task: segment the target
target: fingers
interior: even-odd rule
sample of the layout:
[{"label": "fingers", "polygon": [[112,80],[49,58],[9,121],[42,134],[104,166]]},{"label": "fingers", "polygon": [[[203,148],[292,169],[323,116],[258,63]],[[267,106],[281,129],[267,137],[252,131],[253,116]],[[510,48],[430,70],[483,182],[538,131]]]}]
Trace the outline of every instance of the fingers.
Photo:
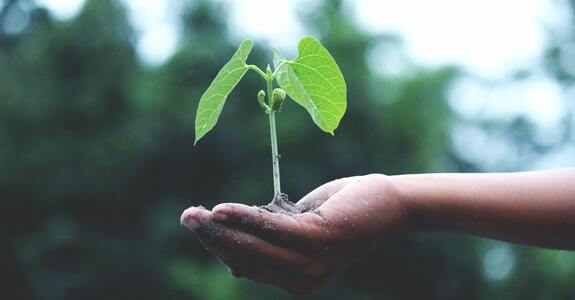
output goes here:
[{"label": "fingers", "polygon": [[352,181],[356,177],[348,177],[334,180],[326,183],[320,186],[309,193],[297,202],[298,207],[300,207],[302,211],[309,211],[317,208],[321,205],[334,194],[340,190],[347,184]]},{"label": "fingers", "polygon": [[[234,203],[226,203],[218,205],[212,209],[214,220],[220,222],[225,222],[246,227],[256,234],[271,238],[277,241],[289,241],[300,238],[311,238],[319,229],[316,225],[321,218],[314,214],[308,214],[304,213],[293,216],[282,214],[276,214],[263,209],[248,206]],[[334,195],[357,177],[348,177],[331,181],[315,189],[302,198],[296,205],[304,212],[308,212],[317,208],[333,195]]]},{"label": "fingers", "polygon": [[285,214],[273,213],[263,209],[234,203],[226,203],[218,205],[212,209],[213,219],[217,222],[228,224],[232,226],[241,228],[265,239],[284,246],[297,249],[301,249],[303,245],[306,241],[311,241],[321,233],[321,217],[313,213],[306,213],[290,216]]},{"label": "fingers", "polygon": [[316,291],[325,283],[328,276],[328,270],[318,261],[291,250],[277,246],[247,233],[213,222],[211,212],[201,208],[190,208],[183,213],[181,218],[182,224],[192,230],[206,248],[228,265],[232,274],[237,277],[244,277],[264,283],[276,285],[295,293],[308,293]]},{"label": "fingers", "polygon": [[286,248],[280,247],[253,235],[212,221],[212,214],[206,210],[193,208],[184,213],[183,219],[186,226],[193,231],[196,235],[209,250],[227,263],[236,260],[242,256],[243,260],[257,259],[265,262],[270,265],[287,269],[297,269],[312,263],[310,258],[298,252]]},{"label": "fingers", "polygon": [[202,208],[191,207],[184,211],[180,219],[181,224],[185,226],[193,232],[208,251],[222,260],[227,264],[229,260],[233,258],[233,251],[220,245],[216,242],[218,236],[221,236],[222,232],[221,228],[210,226],[211,220],[211,216],[210,212]]}]

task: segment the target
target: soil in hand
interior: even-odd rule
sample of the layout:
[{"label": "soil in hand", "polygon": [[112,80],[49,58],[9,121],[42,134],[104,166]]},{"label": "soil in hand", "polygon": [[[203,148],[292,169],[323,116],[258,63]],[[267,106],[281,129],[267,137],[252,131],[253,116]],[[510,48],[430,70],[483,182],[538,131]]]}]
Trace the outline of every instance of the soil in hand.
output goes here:
[{"label": "soil in hand", "polygon": [[260,207],[266,210],[275,213],[280,213],[290,215],[299,214],[303,212],[302,209],[288,199],[288,194],[282,193],[274,197],[273,200],[267,205]]}]

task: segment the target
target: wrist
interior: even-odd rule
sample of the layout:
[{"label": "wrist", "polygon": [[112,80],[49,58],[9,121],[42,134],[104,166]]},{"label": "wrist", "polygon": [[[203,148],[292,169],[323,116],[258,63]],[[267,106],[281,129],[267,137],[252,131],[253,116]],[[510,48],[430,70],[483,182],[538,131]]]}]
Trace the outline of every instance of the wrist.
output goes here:
[{"label": "wrist", "polygon": [[423,191],[425,183],[424,175],[396,175],[390,177],[396,188],[396,196],[405,208],[405,224],[407,231],[414,232],[429,231],[433,227],[429,220],[426,216],[428,211],[433,210],[429,207],[434,203],[427,200]]},{"label": "wrist", "polygon": [[413,175],[388,176],[381,174],[371,174],[364,177],[376,183],[377,190],[375,199],[379,199],[378,203],[382,204],[377,207],[380,216],[386,216],[373,224],[383,229],[382,233],[397,232],[395,233],[424,231],[426,226],[424,225],[421,201],[422,200],[420,196],[422,193],[418,191],[418,184],[406,176],[411,176]]}]

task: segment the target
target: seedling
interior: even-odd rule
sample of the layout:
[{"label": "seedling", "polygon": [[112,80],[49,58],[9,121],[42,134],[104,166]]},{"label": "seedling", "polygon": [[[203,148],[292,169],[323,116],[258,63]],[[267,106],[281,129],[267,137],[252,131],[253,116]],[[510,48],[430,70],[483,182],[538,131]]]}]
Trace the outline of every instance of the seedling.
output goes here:
[{"label": "seedling", "polygon": [[[281,192],[279,158],[276,128],[276,114],[280,112],[283,104],[287,96],[307,110],[315,124],[322,130],[333,135],[346,109],[346,86],[342,73],[330,53],[314,37],[305,37],[299,42],[297,59],[285,60],[275,48],[273,62],[274,68],[273,73],[269,63],[265,72],[254,65],[245,64],[253,45],[252,40],[244,40],[229,62],[224,65],[203,95],[200,100],[195,122],[195,144],[208,132],[214,127],[217,122],[228,95],[249,70],[253,70],[265,81],[267,92],[261,89],[257,95],[258,103],[269,118],[271,142],[273,173],[274,199],[266,208],[276,211],[295,213],[297,209],[291,202],[287,201],[287,195]],[[280,88],[274,88],[274,80]]]}]

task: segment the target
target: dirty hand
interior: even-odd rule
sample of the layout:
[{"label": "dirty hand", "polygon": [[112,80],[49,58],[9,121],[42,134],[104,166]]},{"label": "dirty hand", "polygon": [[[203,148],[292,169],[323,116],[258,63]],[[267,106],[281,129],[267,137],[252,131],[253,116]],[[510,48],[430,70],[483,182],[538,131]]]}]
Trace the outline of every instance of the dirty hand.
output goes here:
[{"label": "dirty hand", "polygon": [[410,226],[408,208],[397,185],[392,178],[384,175],[374,174],[338,179],[325,184],[311,192],[296,204],[301,213],[291,215],[271,212],[261,208],[232,203],[219,204],[210,211],[200,208],[188,208],[182,215],[181,222],[194,233],[210,251],[228,265],[231,273],[236,276],[249,278],[257,281],[276,285],[297,293],[307,293],[316,291],[322,287],[334,273],[352,262],[376,244],[385,234],[408,230]]}]

